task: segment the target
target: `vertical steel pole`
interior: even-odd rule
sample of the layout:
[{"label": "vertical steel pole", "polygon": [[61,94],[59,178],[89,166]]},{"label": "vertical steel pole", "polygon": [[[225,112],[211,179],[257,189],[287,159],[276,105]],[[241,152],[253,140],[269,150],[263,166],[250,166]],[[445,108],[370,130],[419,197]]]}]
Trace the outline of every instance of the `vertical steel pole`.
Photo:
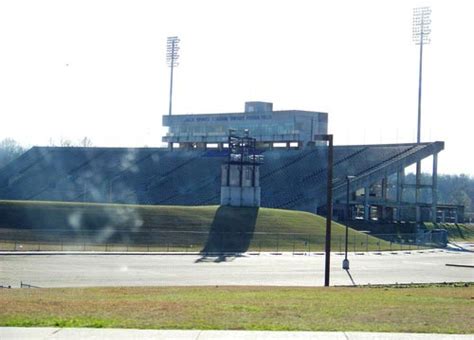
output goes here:
[{"label": "vertical steel pole", "polygon": [[348,175],[347,179],[346,198],[346,213],[345,234],[345,257],[343,263],[343,269],[345,270],[349,270],[348,249],[348,220],[350,219],[349,215],[350,213],[350,209],[349,204],[350,204],[349,200],[350,192],[350,179]]},{"label": "vertical steel pole", "polygon": [[432,221],[433,223],[437,223],[437,215],[438,193],[438,189],[437,172],[438,154],[436,151],[433,155],[433,160],[432,181]]},{"label": "vertical steel pole", "polygon": [[173,83],[173,79],[174,61],[175,46],[175,42],[173,39],[172,43],[171,58],[170,64],[171,68],[170,77],[170,84],[169,103],[169,115],[172,115],[172,99]]},{"label": "vertical steel pole", "polygon": [[330,262],[331,240],[331,225],[333,208],[332,199],[332,188],[333,166],[333,135],[327,135],[328,144],[328,155],[327,188],[327,206],[326,229],[326,233],[325,256],[325,287],[329,286],[330,282]]},{"label": "vertical steel pole", "polygon": [[[419,69],[419,77],[418,100],[418,113],[417,136],[417,143],[419,144],[421,141],[421,108],[422,86],[422,71],[423,49],[423,15],[422,13],[421,21],[420,44]],[[421,162],[417,160],[416,167],[416,176],[415,197],[416,213],[415,211],[417,228],[418,228],[421,220],[421,213],[419,205],[419,196],[420,192],[419,191],[421,171]]]},{"label": "vertical steel pole", "polygon": [[[350,192],[349,194],[350,188],[350,180],[351,179],[347,178],[347,182],[346,201],[346,217],[347,219],[351,218],[349,216],[350,207],[349,209],[349,198]],[[348,224],[346,221],[345,240],[345,258],[347,261],[348,245]]]},{"label": "vertical steel pole", "polygon": [[422,86],[422,71],[423,49],[423,20],[421,24],[420,42],[420,46],[419,67],[419,78],[418,99],[418,116],[417,135],[417,143],[421,143],[421,108]]}]

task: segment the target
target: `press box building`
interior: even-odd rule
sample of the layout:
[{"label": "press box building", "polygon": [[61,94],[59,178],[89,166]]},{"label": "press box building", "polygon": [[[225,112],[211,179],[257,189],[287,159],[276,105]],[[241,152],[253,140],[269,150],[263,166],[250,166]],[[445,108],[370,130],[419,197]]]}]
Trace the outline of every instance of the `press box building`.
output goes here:
[{"label": "press box building", "polygon": [[328,114],[323,112],[292,110],[273,111],[273,104],[266,102],[245,102],[245,112],[236,113],[169,115],[163,116],[163,125],[169,128],[168,133],[162,139],[171,147],[178,144],[182,148],[188,149],[193,148],[206,148],[210,146],[222,149],[227,142],[228,134],[230,129],[241,131],[248,130],[253,138],[257,139],[257,148],[272,148],[274,143],[283,143],[288,147],[296,147],[303,148],[314,143],[314,136],[320,134],[327,134],[328,124]]}]

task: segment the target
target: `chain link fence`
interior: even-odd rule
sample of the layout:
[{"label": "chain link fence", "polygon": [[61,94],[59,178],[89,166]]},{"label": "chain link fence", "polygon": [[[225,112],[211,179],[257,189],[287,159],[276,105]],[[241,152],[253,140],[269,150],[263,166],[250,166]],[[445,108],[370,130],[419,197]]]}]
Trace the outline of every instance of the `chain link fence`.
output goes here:
[{"label": "chain link fence", "polygon": [[[118,233],[104,240],[100,235],[84,233],[67,237],[49,235],[43,232],[35,235],[23,235],[23,237],[4,237],[0,241],[0,251],[86,251],[109,252],[181,252],[217,253],[230,252],[234,253],[253,252],[285,252],[300,253],[323,252],[325,245],[325,235],[312,235],[296,233],[274,233],[256,232],[252,233],[238,232],[201,232],[177,231],[174,232]],[[360,233],[350,232],[348,239],[348,251],[353,252],[386,251],[398,251],[442,247],[447,246],[444,237],[432,232],[421,234],[381,234],[375,235]],[[335,252],[345,252],[345,235],[337,234],[332,236],[331,249]]]}]

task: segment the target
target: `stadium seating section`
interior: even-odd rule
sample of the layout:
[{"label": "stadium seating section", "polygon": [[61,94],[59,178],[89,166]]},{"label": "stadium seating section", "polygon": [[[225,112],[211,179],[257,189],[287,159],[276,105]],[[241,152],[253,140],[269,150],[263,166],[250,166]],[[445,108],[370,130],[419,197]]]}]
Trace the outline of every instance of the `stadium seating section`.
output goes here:
[{"label": "stadium seating section", "polygon": [[[220,204],[220,178],[221,164],[226,161],[226,151],[210,150],[170,150],[162,148],[92,148],[70,147],[34,147],[17,159],[0,170],[0,199],[127,203],[135,204],[184,205],[201,205]],[[327,147],[315,147],[310,149],[276,149],[262,151],[264,162],[261,166],[260,177],[262,192],[262,206],[266,207],[313,211],[318,205],[318,198],[324,197],[326,187]],[[334,175],[335,181],[343,179],[347,175],[363,176],[391,164],[402,161],[411,155],[416,155],[433,143],[412,144],[336,146],[334,150]]]}]

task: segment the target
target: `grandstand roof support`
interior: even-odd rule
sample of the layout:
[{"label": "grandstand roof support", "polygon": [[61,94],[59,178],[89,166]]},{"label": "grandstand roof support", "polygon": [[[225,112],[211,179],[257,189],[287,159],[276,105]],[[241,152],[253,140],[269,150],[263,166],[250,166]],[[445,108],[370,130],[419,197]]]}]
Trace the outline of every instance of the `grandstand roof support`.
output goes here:
[{"label": "grandstand roof support", "polygon": [[438,153],[434,153],[433,156],[432,180],[432,222],[435,223],[437,222],[437,213],[438,197],[437,176],[438,157]]},{"label": "grandstand roof support", "polygon": [[[351,181],[351,187],[363,188],[368,179],[379,179],[383,177],[385,173],[396,173],[400,168],[405,168],[415,163],[421,159],[431,156],[443,150],[444,148],[444,142],[436,142],[425,145],[427,146],[420,150],[417,150],[411,153],[406,153],[403,159],[399,160],[397,159],[389,160],[370,170],[370,171],[359,174],[355,174],[356,178]],[[343,196],[345,193],[345,181],[343,181],[334,186],[334,196]]]},{"label": "grandstand roof support", "polygon": [[395,217],[396,220],[399,221],[401,220],[401,204],[403,196],[403,186],[405,177],[404,168],[402,167],[397,170],[397,182],[396,195],[397,209],[397,213]]}]

